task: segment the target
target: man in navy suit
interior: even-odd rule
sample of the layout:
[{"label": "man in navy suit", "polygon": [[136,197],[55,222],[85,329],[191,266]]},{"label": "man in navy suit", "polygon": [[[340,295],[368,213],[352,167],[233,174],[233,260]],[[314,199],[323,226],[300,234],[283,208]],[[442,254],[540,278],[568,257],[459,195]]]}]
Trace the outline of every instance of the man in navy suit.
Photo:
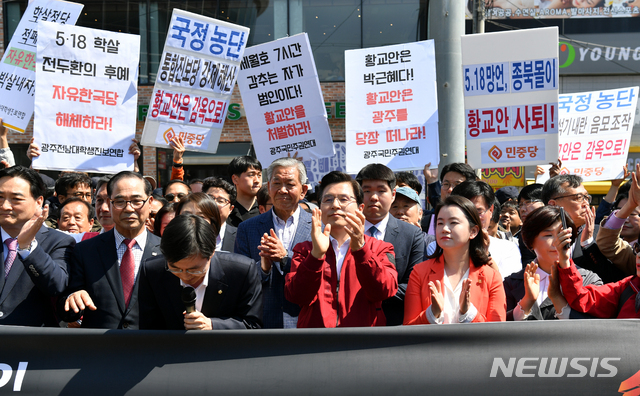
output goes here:
[{"label": "man in navy suit", "polygon": [[42,208],[46,187],[38,174],[33,170],[19,166],[0,170],[0,230],[2,237],[3,271],[0,275],[0,325],[43,326],[58,326],[52,299],[64,293],[68,280],[67,265],[75,242],[73,238],[55,230],[42,226],[48,215],[48,206]]},{"label": "man in navy suit", "polygon": [[[140,305],[140,329],[204,330],[231,329],[251,329],[260,328],[262,324],[262,288],[259,270],[252,259],[233,253],[215,251],[216,234],[210,224],[202,218],[191,214],[178,216],[166,227],[160,244],[163,255],[145,262],[141,271],[139,295]],[[195,296],[194,312],[185,312],[185,305],[182,300],[183,288],[192,288]]]},{"label": "man in navy suit", "polygon": [[128,171],[124,171],[115,175],[107,184],[107,192],[110,199],[110,212],[115,225],[112,230],[80,243],[75,248],[70,266],[69,277],[68,297],[59,311],[67,322],[75,321],[82,316],[82,327],[116,329],[137,329],[139,325],[138,284],[137,279],[141,263],[150,258],[160,254],[160,238],[147,231],[145,224],[150,212],[150,204],[153,200],[151,186],[140,174]]},{"label": "man in navy suit", "polygon": [[295,245],[302,242],[311,240],[311,214],[301,209],[297,203],[305,196],[308,187],[304,184],[307,179],[304,164],[296,159],[286,157],[275,160],[267,170],[269,196],[273,204],[272,209],[260,215],[244,221],[239,225],[236,239],[235,252],[253,259],[260,268],[262,273],[264,304],[263,320],[265,328],[296,328],[300,307],[286,300],[284,296],[284,280],[291,267],[291,259]]},{"label": "man in navy suit", "polygon": [[404,317],[404,298],[410,274],[415,264],[423,261],[425,249],[422,231],[417,227],[397,219],[389,214],[390,209],[395,197],[396,178],[392,170],[383,164],[369,164],[360,170],[355,179],[362,187],[364,195],[365,234],[390,243],[394,248],[397,276],[398,290],[395,296],[383,301],[382,307],[386,318],[387,326],[401,325]]}]

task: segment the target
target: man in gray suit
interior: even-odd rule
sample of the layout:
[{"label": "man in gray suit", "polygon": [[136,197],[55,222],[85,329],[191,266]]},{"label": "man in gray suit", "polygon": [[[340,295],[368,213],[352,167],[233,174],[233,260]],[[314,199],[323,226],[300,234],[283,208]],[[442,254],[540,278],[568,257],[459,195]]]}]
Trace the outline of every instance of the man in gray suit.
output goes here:
[{"label": "man in gray suit", "polygon": [[369,164],[360,170],[355,180],[362,186],[364,196],[365,234],[390,243],[394,246],[395,262],[398,278],[398,290],[395,296],[383,301],[382,307],[386,318],[387,326],[402,325],[404,312],[404,298],[410,274],[415,264],[422,262],[424,257],[425,247],[421,229],[417,227],[397,219],[389,214],[390,209],[395,197],[396,178],[392,170],[383,164]]},{"label": "man in gray suit", "polygon": [[264,328],[296,328],[300,307],[286,300],[284,296],[284,278],[290,270],[294,245],[310,240],[311,224],[311,215],[299,207],[298,202],[305,196],[307,189],[306,183],[307,179],[305,166],[298,159],[285,157],[276,160],[267,168],[268,187],[269,195],[273,204],[272,209],[256,217],[243,221],[238,228],[235,246],[235,252],[251,258],[260,266],[263,284],[264,309],[263,316]]}]

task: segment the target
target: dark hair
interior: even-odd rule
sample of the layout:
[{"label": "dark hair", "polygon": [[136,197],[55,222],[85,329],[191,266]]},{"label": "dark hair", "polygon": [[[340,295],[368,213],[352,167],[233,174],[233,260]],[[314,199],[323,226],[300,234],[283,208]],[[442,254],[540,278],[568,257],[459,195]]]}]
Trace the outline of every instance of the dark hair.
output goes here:
[{"label": "dark hair", "polygon": [[519,193],[518,198],[518,202],[519,204],[521,199],[527,201],[532,200],[542,200],[542,191],[543,185],[539,183],[534,183],[523,187]]},{"label": "dark hair", "polygon": [[152,193],[152,196],[155,202],[156,201],[161,202],[162,206],[166,205],[169,201],[165,199],[165,198],[158,194],[154,193]]},{"label": "dark hair", "polygon": [[469,165],[465,163],[452,163],[444,166],[440,174],[440,181],[442,182],[446,174],[450,172],[455,172],[460,174],[465,177],[465,181],[473,181],[477,180],[477,176],[473,168]]},{"label": "dark hair", "polygon": [[567,193],[566,188],[578,188],[582,183],[582,179],[579,175],[565,174],[563,175],[558,175],[547,180],[544,184],[542,190],[542,199],[544,204],[548,205],[550,200]]},{"label": "dark hair", "polygon": [[[560,207],[556,206],[544,206],[537,209],[527,215],[526,220],[523,224],[521,231],[522,239],[528,249],[533,250],[533,243],[536,237],[542,232],[557,222],[561,222]],[[575,242],[578,232],[577,228],[569,215],[565,215],[567,227],[572,229],[571,245]]]},{"label": "dark hair", "polygon": [[492,216],[491,221],[496,224],[499,223],[501,213],[501,209],[502,207],[499,201],[496,197],[494,200],[494,209],[492,213]]},{"label": "dark hair", "polygon": [[176,214],[180,215],[183,208],[187,203],[192,202],[195,204],[202,213],[202,215],[210,221],[211,227],[213,228],[216,238],[219,233],[221,225],[221,222],[219,210],[215,200],[208,195],[202,192],[197,193],[191,193],[180,200],[175,207]]},{"label": "dark hair", "polygon": [[241,157],[236,157],[229,163],[228,168],[230,178],[234,175],[239,176],[250,169],[253,169],[261,172],[263,168],[261,164],[256,158],[249,156],[239,156]]},{"label": "dark hair", "polygon": [[62,211],[64,207],[68,205],[76,202],[80,202],[85,205],[88,211],[88,220],[94,219],[95,215],[94,207],[87,202],[77,197],[73,197],[67,199],[63,202],[59,208],[60,217],[62,215]]},{"label": "dark hair", "polygon": [[204,183],[203,179],[195,178],[188,181],[188,183],[189,187],[191,184],[200,183]]},{"label": "dark hair", "polygon": [[175,207],[177,204],[173,202],[168,202],[158,211],[155,217],[153,234],[161,238],[161,226],[162,220],[164,216],[171,213],[175,213]]},{"label": "dark hair", "polygon": [[109,197],[111,198],[116,184],[122,179],[129,178],[134,178],[139,180],[144,183],[144,192],[146,196],[151,196],[152,192],[152,187],[150,183],[145,179],[144,179],[142,175],[138,173],[130,171],[121,171],[113,176],[107,183],[107,192]]},{"label": "dark hair", "polygon": [[[337,171],[332,171],[324,176],[320,181],[318,194],[320,203],[321,202],[323,195],[324,190],[329,186],[333,184],[342,183],[349,183],[353,190],[357,205],[361,205],[364,201],[364,195],[361,187],[359,183],[354,180],[351,176],[343,172]],[[369,178],[364,180],[370,180]]]},{"label": "dark hair", "polygon": [[470,201],[477,197],[482,197],[488,209],[496,200],[495,194],[491,186],[487,183],[483,181],[473,180],[475,181],[466,181],[460,184],[453,189],[451,195],[456,195],[464,197],[470,200]]},{"label": "dark hair", "polygon": [[502,208],[498,211],[502,211],[504,209],[510,209],[516,211],[514,212],[518,212],[518,205],[513,201],[507,201],[500,207]]},{"label": "dark hair", "polygon": [[265,206],[266,206],[267,202],[269,201],[270,197],[268,190],[268,187],[265,183],[258,191],[256,196],[258,205]]},{"label": "dark hair", "polygon": [[[488,240],[485,240],[485,234],[483,231],[481,221],[474,205],[471,201],[464,197],[451,195],[441,203],[437,205],[434,214],[436,221],[435,223],[437,228],[437,220],[440,210],[445,207],[451,206],[455,206],[462,210],[471,227],[478,226],[479,230],[475,238],[470,240],[469,249],[469,255],[472,262],[477,267],[487,264],[490,260],[488,253]],[[436,244],[436,250],[429,258],[439,258],[443,253],[442,248]]]},{"label": "dark hair", "polygon": [[73,188],[79,185],[85,185],[91,189],[91,179],[86,173],[76,172],[69,172],[64,175],[56,180],[55,187],[55,191],[58,196],[67,196],[68,191]]},{"label": "dark hair", "polygon": [[379,163],[375,163],[373,164],[369,164],[362,168],[356,176],[356,180],[361,186],[364,180],[381,180],[386,182],[393,191],[396,185],[396,179],[395,175],[391,169],[384,165]]},{"label": "dark hair", "polygon": [[204,180],[202,188],[202,192],[206,193],[211,188],[218,188],[222,189],[229,195],[229,199],[231,203],[235,202],[237,196],[236,193],[236,189],[234,185],[225,180],[221,178],[215,177],[209,177]]},{"label": "dark hair", "polygon": [[403,184],[407,185],[418,193],[418,196],[422,191],[422,186],[419,181],[416,175],[411,172],[405,171],[395,172],[396,180],[396,185]]},{"label": "dark hair", "polygon": [[167,226],[164,231],[160,245],[160,249],[164,256],[166,261],[173,264],[187,258],[198,255],[204,257],[211,257],[214,253],[216,246],[216,240],[217,236],[211,226],[203,218],[190,214],[176,216]]},{"label": "dark hair", "polygon": [[97,183],[96,184],[95,192],[97,195],[98,191],[103,187],[101,186],[107,185],[113,176],[114,175],[107,175],[98,179]]},{"label": "dark hair", "polygon": [[178,179],[172,179],[174,180],[170,180],[163,188],[163,196],[167,195],[166,194],[167,189],[172,185],[174,184],[178,184],[178,183],[183,185],[187,188],[189,192],[191,192],[191,188],[190,187],[187,183],[182,180]]},{"label": "dark hair", "polygon": [[37,199],[44,196],[47,190],[46,186],[42,179],[36,171],[19,165],[14,166],[0,170],[0,178],[6,177],[10,177],[14,178],[17,177],[22,179],[28,182],[30,186],[30,191],[32,198]]}]

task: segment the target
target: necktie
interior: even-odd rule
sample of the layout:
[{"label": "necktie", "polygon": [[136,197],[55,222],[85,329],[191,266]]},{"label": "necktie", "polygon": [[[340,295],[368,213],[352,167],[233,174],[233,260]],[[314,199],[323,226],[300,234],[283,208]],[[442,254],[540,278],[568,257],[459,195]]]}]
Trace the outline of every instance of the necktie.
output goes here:
[{"label": "necktie", "polygon": [[122,242],[127,246],[127,248],[122,258],[120,268],[120,272],[122,283],[125,301],[125,306],[128,306],[131,297],[135,279],[135,264],[132,249],[136,242],[135,239],[126,239]]},{"label": "necktie", "polygon": [[8,249],[8,254],[4,264],[4,270],[5,280],[8,275],[15,260],[17,253],[17,249],[18,245],[17,238],[7,238],[4,242]]},{"label": "necktie", "polygon": [[378,229],[374,226],[371,226],[368,231],[370,236],[376,238],[377,240],[377,233]]}]

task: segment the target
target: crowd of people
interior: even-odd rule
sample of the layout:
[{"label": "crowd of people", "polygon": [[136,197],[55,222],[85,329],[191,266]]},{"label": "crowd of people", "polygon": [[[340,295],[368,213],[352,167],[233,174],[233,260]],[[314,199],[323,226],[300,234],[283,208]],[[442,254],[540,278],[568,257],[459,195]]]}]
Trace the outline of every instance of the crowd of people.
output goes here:
[{"label": "crowd of people", "polygon": [[[467,163],[450,163],[439,171],[425,165],[426,187],[411,172],[394,172],[384,164],[372,163],[361,169],[355,177],[336,170],[325,175],[315,190],[308,185],[305,166],[296,156],[277,159],[266,167],[250,155],[236,158],[229,164],[229,178],[210,177],[203,180],[185,180],[182,165],[184,145],[175,137],[172,180],[161,187],[137,170],[96,178],[77,172],[62,172],[55,181],[29,168],[15,165],[9,146],[0,147],[0,215],[4,276],[0,277],[0,325],[53,326],[113,329],[163,329],[188,330],[386,326],[504,321],[604,318],[639,318],[640,305],[640,219],[640,165],[630,175],[630,181],[615,180],[596,211],[579,175],[553,175],[546,183],[492,190]],[[423,189],[434,209],[423,208],[419,195]],[[129,150],[136,160],[141,154],[136,141]],[[40,154],[34,141],[29,148],[30,159]]]}]

